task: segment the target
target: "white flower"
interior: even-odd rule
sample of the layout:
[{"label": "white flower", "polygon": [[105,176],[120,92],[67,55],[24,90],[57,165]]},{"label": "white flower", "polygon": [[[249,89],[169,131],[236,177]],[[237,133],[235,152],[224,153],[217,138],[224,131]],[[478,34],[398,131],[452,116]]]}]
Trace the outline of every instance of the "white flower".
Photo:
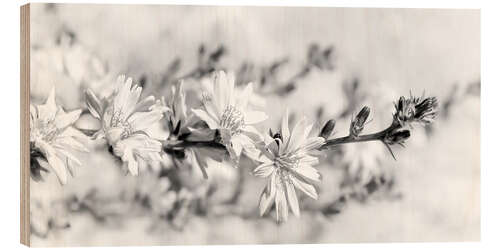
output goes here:
[{"label": "white flower", "polygon": [[278,221],[286,221],[288,217],[288,205],[296,216],[300,216],[299,206],[295,188],[297,188],[313,199],[317,199],[318,196],[314,186],[310,183],[320,181],[320,174],[313,166],[319,162],[318,158],[313,155],[317,154],[317,150],[324,142],[324,138],[315,136],[309,137],[313,125],[307,125],[305,118],[299,121],[290,134],[288,126],[288,112],[286,112],[281,125],[281,133],[274,136],[274,138],[267,137],[265,149],[263,151],[262,164],[254,169],[254,174],[259,177],[266,178],[270,178],[261,196],[259,206],[261,216],[265,214],[274,202],[276,205],[276,216]]},{"label": "white flower", "polygon": [[139,101],[142,89],[137,85],[132,85],[132,79],[128,78],[125,82],[125,76],[120,76],[117,80],[117,84],[114,93],[107,99],[100,101],[89,88],[86,92],[86,99],[88,108],[92,115],[101,121],[101,130],[96,134],[96,138],[105,138],[116,156],[120,157],[127,166],[130,173],[135,176],[138,174],[138,160],[142,160],[146,162],[150,163],[160,160],[161,143],[152,137],[151,133],[147,130],[162,119],[165,108],[157,102],[153,96],[149,96]]},{"label": "white flower", "polygon": [[[80,116],[82,110],[77,110],[67,113],[60,107],[56,105],[55,98],[55,89],[52,89],[44,105],[30,105],[30,144],[31,150],[41,152],[51,168],[53,169],[61,184],[67,184],[67,168],[72,172],[72,163],[81,166],[81,162],[74,156],[72,155],[71,150],[75,150],[84,152],[88,152],[87,148],[74,138],[86,139],[83,134],[71,126]],[[39,161],[42,159],[36,159]]]},{"label": "white flower", "polygon": [[75,107],[79,102],[80,87],[91,87],[95,89],[96,85],[104,80],[108,75],[107,64],[90,49],[68,35],[68,33],[63,32],[59,38],[60,41],[56,44],[47,44],[33,49],[30,56],[31,62],[30,82],[31,93],[33,97],[47,96],[55,81],[64,83],[64,90],[65,96],[58,96],[67,104],[72,103]]},{"label": "white flower", "polygon": [[233,160],[238,161],[239,157],[243,151],[252,158],[258,154],[254,144],[261,136],[252,125],[263,121],[268,118],[264,112],[251,110],[248,105],[249,98],[253,91],[252,83],[248,84],[240,95],[236,94],[234,85],[235,81],[233,73],[226,75],[222,70],[215,73],[212,79],[212,86],[208,88],[202,99],[204,109],[192,109],[193,113],[208,124],[211,129],[220,131],[221,140]]}]

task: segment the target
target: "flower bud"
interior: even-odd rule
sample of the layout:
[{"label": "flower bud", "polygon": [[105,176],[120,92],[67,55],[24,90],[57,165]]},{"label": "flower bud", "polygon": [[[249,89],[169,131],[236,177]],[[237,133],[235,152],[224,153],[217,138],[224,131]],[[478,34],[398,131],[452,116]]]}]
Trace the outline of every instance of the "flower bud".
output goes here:
[{"label": "flower bud", "polygon": [[426,124],[432,123],[437,115],[437,109],[438,103],[436,97],[432,97],[424,98],[425,97],[418,98],[411,96],[408,98],[401,96],[399,100],[395,105],[396,111],[394,115],[394,121],[399,123],[402,126],[415,122]]},{"label": "flower bud", "polygon": [[437,99],[436,97],[430,97],[424,99],[420,102],[415,105],[416,112],[415,113],[415,118],[420,122],[426,124],[432,123],[436,117],[437,115],[437,108],[438,104]]},{"label": "flower bud", "polygon": [[361,110],[354,119],[351,123],[350,130],[350,135],[353,136],[359,136],[359,135],[362,131],[364,128],[364,126],[370,113],[370,108],[366,106],[361,109]]},{"label": "flower bud", "polygon": [[397,144],[403,144],[410,136],[411,135],[409,130],[398,130],[400,131],[395,130],[393,132],[392,130],[389,134],[388,133],[384,139],[384,142],[390,145]]},{"label": "flower bud", "polygon": [[326,122],[326,123],[323,127],[319,135],[319,136],[325,138],[323,139],[327,139],[331,135],[336,124],[336,121],[332,119],[331,119]]},{"label": "flower bud", "polygon": [[403,126],[405,123],[413,121],[415,112],[415,106],[411,98],[406,98],[402,95],[399,100],[395,105],[396,113],[394,114],[394,118],[397,122]]}]

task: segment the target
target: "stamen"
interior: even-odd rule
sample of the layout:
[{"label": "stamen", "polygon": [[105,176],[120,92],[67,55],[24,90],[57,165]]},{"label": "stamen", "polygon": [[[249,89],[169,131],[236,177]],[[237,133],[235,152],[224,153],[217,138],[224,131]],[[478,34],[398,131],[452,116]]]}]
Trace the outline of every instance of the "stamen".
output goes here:
[{"label": "stamen", "polygon": [[275,165],[279,167],[277,168],[293,169],[297,168],[299,164],[300,160],[296,157],[283,157],[283,156],[275,159]]},{"label": "stamen", "polygon": [[224,128],[228,129],[230,131],[231,135],[239,134],[244,126],[244,114],[239,110],[233,106],[232,105],[226,107],[221,117],[220,125]]},{"label": "stamen", "polygon": [[46,122],[42,121],[37,121],[39,122],[38,127],[39,129],[34,131],[37,131],[39,136],[45,141],[48,142],[52,142],[55,137],[59,134],[59,131],[55,125],[53,121]]},{"label": "stamen", "polygon": [[124,129],[121,135],[122,138],[125,138],[132,134],[132,127],[128,121],[127,121],[123,115],[123,113],[121,110],[121,109],[116,112],[113,111],[110,123],[110,127],[117,127],[122,128]]}]

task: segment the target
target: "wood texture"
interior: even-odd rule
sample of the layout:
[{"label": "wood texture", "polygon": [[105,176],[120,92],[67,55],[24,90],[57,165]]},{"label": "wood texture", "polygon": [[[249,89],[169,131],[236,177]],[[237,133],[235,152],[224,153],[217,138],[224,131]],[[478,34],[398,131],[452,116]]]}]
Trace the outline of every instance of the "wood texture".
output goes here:
[{"label": "wood texture", "polygon": [[30,132],[29,117],[29,108],[30,102],[29,98],[30,88],[29,82],[30,78],[30,4],[21,6],[20,25],[20,43],[21,41],[20,52],[21,57],[20,64],[20,78],[21,82],[20,95],[21,108],[20,112],[21,126],[21,139],[20,143],[21,149],[21,154],[20,158],[21,164],[21,186],[20,203],[21,210],[20,217],[20,239],[21,243],[30,246],[30,186],[29,137]]}]

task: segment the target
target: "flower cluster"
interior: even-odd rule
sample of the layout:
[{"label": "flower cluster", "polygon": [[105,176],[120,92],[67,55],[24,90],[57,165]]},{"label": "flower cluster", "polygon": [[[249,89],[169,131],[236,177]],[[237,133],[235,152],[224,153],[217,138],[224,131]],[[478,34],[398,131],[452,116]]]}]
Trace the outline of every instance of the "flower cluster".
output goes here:
[{"label": "flower cluster", "polygon": [[[332,118],[317,132],[304,116],[290,129],[288,110],[284,114],[278,133],[261,134],[254,125],[260,124],[268,118],[265,112],[255,109],[250,100],[255,96],[252,82],[240,89],[236,86],[234,74],[216,70],[211,77],[200,81],[202,92],[198,100],[188,103],[198,103],[197,107],[188,107],[183,80],[171,86],[169,95],[159,98],[152,96],[142,97],[142,87],[131,79],[121,75],[112,85],[113,92],[99,97],[90,89],[85,90],[86,105],[91,115],[99,121],[100,128],[92,134],[92,139],[105,142],[109,152],[120,160],[131,175],[138,176],[142,165],[167,165],[173,162],[175,166],[186,166],[198,167],[206,179],[208,163],[228,161],[236,167],[244,156],[254,164],[253,176],[267,179],[267,183],[260,197],[259,206],[261,217],[274,208],[278,222],[287,221],[290,209],[295,216],[300,217],[299,197],[301,193],[314,199],[318,199],[318,192],[315,186],[321,181],[321,175],[316,168],[325,150],[341,144],[371,141],[381,141],[391,152],[390,145],[401,144],[411,136],[406,126],[414,122],[429,124],[437,115],[437,101],[435,97],[428,98],[402,97],[395,105],[396,109],[391,126],[375,134],[362,134],[370,113],[370,108],[365,106],[351,121],[348,136],[332,138],[336,123]],[[71,125],[80,117],[81,109],[67,113],[55,104],[55,94],[54,89],[44,105],[30,106],[31,144],[32,166],[46,161],[63,184],[67,182],[66,168],[71,169],[72,164],[81,165],[80,161],[71,154],[71,150],[88,151],[76,138],[88,138]],[[167,135],[162,137],[155,132],[156,125],[162,128]]]}]

